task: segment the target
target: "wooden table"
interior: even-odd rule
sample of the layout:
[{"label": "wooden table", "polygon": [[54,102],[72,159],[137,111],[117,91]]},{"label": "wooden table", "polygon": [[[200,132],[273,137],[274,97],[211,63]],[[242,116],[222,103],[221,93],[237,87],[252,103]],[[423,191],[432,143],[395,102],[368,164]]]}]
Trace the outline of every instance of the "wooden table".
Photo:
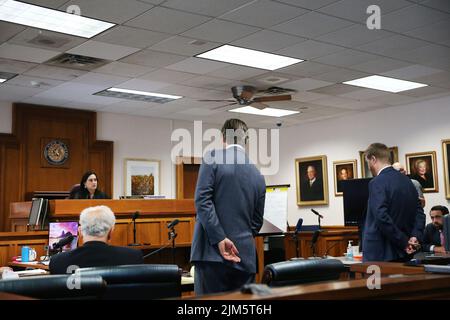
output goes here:
[{"label": "wooden table", "polygon": [[9,267],[24,268],[40,269],[48,271],[50,266],[39,263],[27,263],[15,262],[11,262],[7,264]]},{"label": "wooden table", "polygon": [[425,274],[424,266],[406,266],[402,263],[392,262],[363,262],[365,263],[353,264],[350,265],[350,271],[351,277],[356,278],[363,278],[371,274],[367,272],[368,266],[375,265],[380,267],[380,271],[382,276],[401,274],[409,275],[414,274]]}]

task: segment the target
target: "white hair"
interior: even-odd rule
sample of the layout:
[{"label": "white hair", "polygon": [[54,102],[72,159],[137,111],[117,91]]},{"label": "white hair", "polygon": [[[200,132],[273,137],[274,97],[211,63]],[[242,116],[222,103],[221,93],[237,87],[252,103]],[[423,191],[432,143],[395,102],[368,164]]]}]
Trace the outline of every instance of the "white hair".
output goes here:
[{"label": "white hair", "polygon": [[87,236],[100,237],[104,237],[114,227],[115,223],[115,218],[114,214],[110,208],[102,205],[102,206],[89,207],[85,209],[81,212],[79,221],[81,230],[83,237]]}]

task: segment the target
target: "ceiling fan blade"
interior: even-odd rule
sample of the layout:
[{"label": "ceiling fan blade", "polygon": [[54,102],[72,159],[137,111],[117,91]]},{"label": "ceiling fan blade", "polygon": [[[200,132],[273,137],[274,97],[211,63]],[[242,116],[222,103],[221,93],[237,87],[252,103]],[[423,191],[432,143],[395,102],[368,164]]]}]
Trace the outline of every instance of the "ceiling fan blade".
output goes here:
[{"label": "ceiling fan blade", "polygon": [[228,106],[235,105],[238,103],[234,102],[229,104],[228,104],[212,108],[209,110],[217,110]]},{"label": "ceiling fan blade", "polygon": [[250,106],[260,110],[262,110],[270,106],[267,105],[259,102],[254,101],[254,102],[251,103]]},{"label": "ceiling fan blade", "polygon": [[255,97],[253,100],[253,101],[258,102],[262,102],[281,101],[287,101],[292,100],[292,95],[279,95],[277,96],[269,96]]}]

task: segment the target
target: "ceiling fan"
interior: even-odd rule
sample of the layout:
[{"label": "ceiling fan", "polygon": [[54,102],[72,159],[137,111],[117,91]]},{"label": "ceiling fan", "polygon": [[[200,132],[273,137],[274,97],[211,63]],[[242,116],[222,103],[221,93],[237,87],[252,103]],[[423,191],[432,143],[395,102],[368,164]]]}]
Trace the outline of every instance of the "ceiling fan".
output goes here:
[{"label": "ceiling fan", "polygon": [[[277,87],[271,87],[267,89],[261,90],[257,90],[256,87],[248,85],[241,86],[233,86],[231,89],[233,96],[234,100],[197,100],[204,102],[232,102],[232,103],[213,108],[210,110],[215,110],[229,106],[234,105],[250,106],[261,110],[265,108],[270,107],[263,102],[283,101],[287,101],[292,100],[292,96],[289,94],[281,94],[279,93],[296,92],[296,90]],[[257,93],[270,94],[268,95],[258,96],[254,97]],[[273,94],[279,94],[274,96]]]}]

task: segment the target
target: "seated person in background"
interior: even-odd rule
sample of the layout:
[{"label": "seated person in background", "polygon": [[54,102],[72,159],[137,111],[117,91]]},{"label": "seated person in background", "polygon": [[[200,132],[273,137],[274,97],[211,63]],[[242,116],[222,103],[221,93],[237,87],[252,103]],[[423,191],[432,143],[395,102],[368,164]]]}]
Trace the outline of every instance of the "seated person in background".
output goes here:
[{"label": "seated person in background", "polygon": [[110,239],[113,232],[115,222],[115,218],[114,214],[108,206],[97,206],[84,209],[80,214],[79,229],[83,239],[83,246],[74,250],[57,254],[51,257],[49,267],[51,274],[66,274],[69,266],[77,266],[81,268],[90,267],[110,266],[123,265],[140,264],[144,263],[141,251],[129,248],[112,246],[108,245]]},{"label": "seated person in background", "polygon": [[443,221],[444,215],[448,214],[449,212],[448,208],[444,206],[438,205],[431,208],[430,215],[432,222],[426,226],[424,233],[423,242],[422,246],[424,251],[430,252],[441,253],[445,253],[445,241],[443,231]]},{"label": "seated person in background", "polygon": [[92,170],[85,173],[82,177],[79,187],[79,191],[75,192],[70,194],[70,199],[106,199],[108,198],[105,193],[101,192],[98,188],[98,181],[97,174]]},{"label": "seated person in background", "polygon": [[[416,180],[410,177],[411,181],[416,189],[418,194],[418,197],[421,202],[422,208],[426,207],[425,206],[425,200],[423,192],[423,188],[419,181]],[[401,173],[405,175],[407,175],[407,173],[403,165],[398,162],[396,162],[391,166],[395,169]]]}]

